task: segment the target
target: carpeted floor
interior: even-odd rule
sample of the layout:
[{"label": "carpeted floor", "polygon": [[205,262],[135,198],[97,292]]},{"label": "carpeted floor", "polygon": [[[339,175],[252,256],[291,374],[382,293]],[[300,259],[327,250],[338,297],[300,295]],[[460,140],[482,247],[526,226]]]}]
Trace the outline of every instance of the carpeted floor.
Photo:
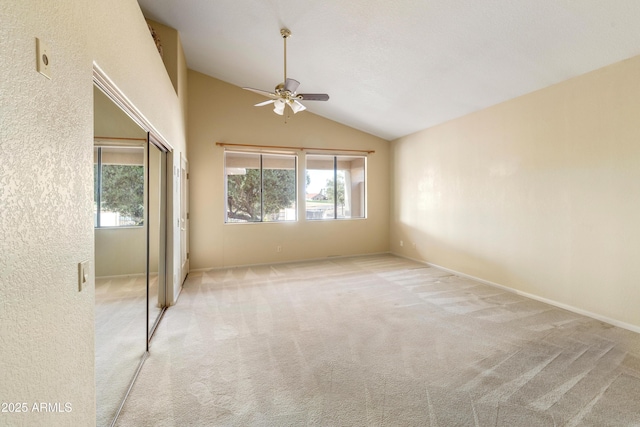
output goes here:
[{"label": "carpeted floor", "polygon": [[640,335],[616,327],[404,259],[387,255],[221,270],[190,274],[177,306],[168,309],[152,343],[151,353],[119,418],[118,426],[607,426],[640,426]]},{"label": "carpeted floor", "polygon": [[[96,425],[100,427],[109,426],[118,410],[146,349],[147,288],[145,276],[124,276],[112,278],[96,278],[95,283],[95,350],[96,354],[95,365],[96,393]],[[157,299],[157,274],[150,277],[150,295]],[[152,304],[150,314],[152,320],[157,317],[160,309]]]}]

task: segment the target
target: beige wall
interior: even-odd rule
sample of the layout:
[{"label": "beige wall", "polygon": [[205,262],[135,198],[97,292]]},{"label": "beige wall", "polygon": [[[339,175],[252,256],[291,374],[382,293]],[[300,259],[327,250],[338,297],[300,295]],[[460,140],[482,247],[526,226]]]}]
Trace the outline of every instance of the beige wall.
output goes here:
[{"label": "beige wall", "polygon": [[146,22],[136,0],[117,0],[113,2],[95,2],[87,12],[91,15],[91,26],[90,49],[95,62],[127,97],[130,101],[155,128],[155,132],[168,141],[176,152],[183,152],[186,148],[185,125],[182,119],[181,103],[168,75],[167,71],[152,39]]},{"label": "beige wall", "polygon": [[391,248],[393,252],[432,263],[495,283],[639,330],[640,274],[640,228],[637,224],[640,210],[640,56],[394,141],[392,145],[392,194]]},{"label": "beige wall", "polygon": [[147,18],[147,23],[151,26],[160,42],[162,49],[162,60],[164,64],[175,91],[178,93],[178,48],[180,44],[179,41],[178,32],[174,29]]},{"label": "beige wall", "polygon": [[[283,117],[275,115],[270,107],[252,107],[264,98],[234,86],[193,71],[189,71],[189,118],[188,122],[189,138],[191,220],[190,251],[191,269],[297,260],[382,252],[388,251],[389,197],[389,142],[325,119],[306,111],[291,117],[285,125]],[[216,142],[248,144],[375,150],[368,158],[368,218],[364,220],[320,221],[306,221],[303,214],[296,223],[224,224],[224,195],[223,148],[216,146]],[[299,159],[299,201],[304,200],[303,169],[305,156],[302,152]],[[276,246],[282,246],[282,252],[276,252]]]},{"label": "beige wall", "polygon": [[[179,100],[156,52],[143,17],[135,0],[119,0],[89,3],[82,0],[59,2],[9,0],[0,5],[0,145],[0,338],[0,395],[3,401],[24,402],[70,402],[73,411],[66,413],[0,414],[0,425],[56,426],[65,425],[89,426],[95,424],[94,341],[94,273],[92,268],[86,289],[78,293],[77,262],[93,259],[94,232],[92,215],[93,177],[92,62],[94,59],[138,109],[178,151],[185,150],[184,124]],[[48,43],[52,78],[48,80],[35,71],[35,36]]]},{"label": "beige wall", "polygon": [[[104,93],[98,87],[94,86],[93,91],[94,132],[94,138],[97,139],[96,145],[98,145],[103,139],[107,141],[116,140],[119,138],[131,138],[140,139],[140,141],[129,141],[128,144],[134,144],[143,145],[146,138],[146,132],[137,124],[119,107]],[[123,143],[122,140],[117,143]]]},{"label": "beige wall", "polygon": [[[182,114],[182,123],[186,123],[187,109],[187,67],[179,32],[172,28],[157,22],[147,19],[147,23],[150,24],[160,39],[163,51],[162,61],[178,97]],[[167,217],[167,225],[168,229],[166,247],[176,247],[173,256],[168,259],[167,268],[168,273],[167,278],[169,287],[173,287],[173,292],[168,292],[168,304],[173,305],[177,300],[182,284],[182,280],[186,277],[187,271],[181,271],[182,265],[180,261],[180,240],[177,236],[181,235],[177,220],[180,216],[180,203],[174,203],[173,207],[168,210]],[[180,168],[181,155],[186,159],[186,146],[167,155],[168,166],[173,169],[173,177],[167,177],[167,191],[173,195],[173,201],[181,201]]]},{"label": "beige wall", "polygon": [[[173,147],[173,152],[168,155],[167,191],[171,198],[167,215],[167,247],[171,253],[167,265],[167,276],[168,286],[174,289],[173,295],[168,295],[169,303],[174,304],[181,287],[179,255],[180,247],[180,230],[175,218],[179,218],[180,200],[179,170],[181,153],[186,155],[186,112],[184,108],[186,104],[186,64],[178,32],[166,37],[174,39],[173,48],[177,48],[176,61],[171,66],[177,67],[177,91],[174,87],[149,31],[148,26],[136,1],[132,0],[119,0],[115,2],[103,2],[93,3],[90,11],[93,25],[91,43],[91,49],[95,62],[114,82],[153,127],[153,131],[164,138]],[[171,29],[164,27],[165,32],[171,33]]]},{"label": "beige wall", "polygon": [[[110,227],[108,228],[95,228],[95,277],[106,277],[130,275],[144,275],[146,270],[146,248],[145,227]],[[157,271],[157,255],[154,258]]]}]

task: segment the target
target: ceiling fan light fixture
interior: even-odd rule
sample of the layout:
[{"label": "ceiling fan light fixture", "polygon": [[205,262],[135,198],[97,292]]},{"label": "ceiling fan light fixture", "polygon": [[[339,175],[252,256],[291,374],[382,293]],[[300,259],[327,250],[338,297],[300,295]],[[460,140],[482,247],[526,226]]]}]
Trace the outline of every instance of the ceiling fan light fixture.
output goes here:
[{"label": "ceiling fan light fixture", "polygon": [[283,86],[283,89],[292,93],[295,93],[297,89],[300,84],[297,80],[289,78],[286,78],[285,82]]},{"label": "ceiling fan light fixture", "polygon": [[297,100],[291,100],[289,103],[289,105],[293,112],[295,114],[300,111],[303,111],[307,108]]},{"label": "ceiling fan light fixture", "polygon": [[283,115],[284,113],[285,105],[285,101],[281,99],[278,99],[274,101],[274,112],[279,115]]}]

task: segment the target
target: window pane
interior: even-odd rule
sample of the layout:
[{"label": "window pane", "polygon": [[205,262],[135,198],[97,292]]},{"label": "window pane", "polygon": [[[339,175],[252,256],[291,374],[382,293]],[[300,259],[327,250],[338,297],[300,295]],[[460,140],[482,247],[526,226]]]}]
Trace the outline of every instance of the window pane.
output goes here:
[{"label": "window pane", "polygon": [[263,179],[263,221],[277,221],[296,220],[296,164],[295,157],[290,156],[262,155]]},{"label": "window pane", "polygon": [[101,147],[102,155],[101,181],[102,187],[100,197],[100,227],[119,226],[138,226],[143,225],[144,217],[144,175],[143,156],[144,150],[140,148],[118,147]]},{"label": "window pane", "polygon": [[261,203],[261,185],[260,162],[260,155],[247,153],[237,153],[225,152],[226,199],[227,203],[226,216],[226,222],[258,222],[262,220]]},{"label": "window pane", "polygon": [[226,210],[226,222],[268,222],[297,220],[296,189],[296,156],[289,155],[261,154],[238,152],[225,152]]},{"label": "window pane", "polygon": [[306,200],[306,219],[361,218],[365,218],[365,170],[366,158],[361,156],[341,156],[307,155]]},{"label": "window pane", "polygon": [[365,157],[343,156],[337,156],[337,187],[336,198],[337,218],[364,218],[365,214]]},{"label": "window pane", "polygon": [[331,219],[335,218],[335,213],[333,200],[334,196],[334,156],[312,155],[306,155],[306,188],[305,192],[306,206],[306,219]]}]

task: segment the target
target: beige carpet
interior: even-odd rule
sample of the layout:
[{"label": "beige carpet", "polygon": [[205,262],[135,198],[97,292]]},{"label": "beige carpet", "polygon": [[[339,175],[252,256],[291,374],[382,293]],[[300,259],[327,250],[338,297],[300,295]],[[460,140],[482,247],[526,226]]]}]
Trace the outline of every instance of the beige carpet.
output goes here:
[{"label": "beige carpet", "polygon": [[148,359],[119,420],[118,426],[565,426],[640,426],[640,335],[407,260],[388,255],[353,258],[213,271],[189,275],[178,305],[169,309],[158,329]]},{"label": "beige carpet", "polygon": [[[96,425],[100,427],[109,426],[118,410],[146,349],[146,332],[147,302],[146,276],[124,276],[112,278],[95,278],[95,350],[96,354],[95,365],[96,393]],[[150,277],[150,293],[157,299],[157,274]],[[156,318],[160,310],[152,303],[151,312],[152,319]]]}]

